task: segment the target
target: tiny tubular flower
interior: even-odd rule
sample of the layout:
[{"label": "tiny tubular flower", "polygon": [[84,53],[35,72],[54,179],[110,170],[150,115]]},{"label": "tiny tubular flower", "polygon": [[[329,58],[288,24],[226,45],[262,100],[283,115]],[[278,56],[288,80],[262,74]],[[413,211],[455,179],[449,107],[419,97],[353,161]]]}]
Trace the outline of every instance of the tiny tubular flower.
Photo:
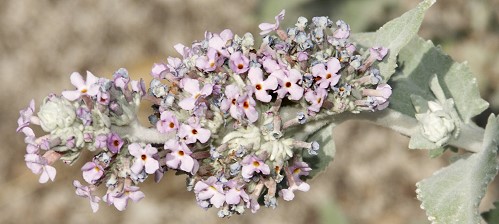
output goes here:
[{"label": "tiny tubular flower", "polygon": [[336,23],[337,27],[333,34],[334,37],[340,39],[345,39],[349,37],[350,33],[350,26],[342,20],[338,20]]},{"label": "tiny tubular flower", "polygon": [[185,91],[191,94],[191,96],[183,99],[179,102],[179,106],[183,109],[186,110],[191,110],[195,108],[196,104],[197,101],[199,97],[205,97],[211,95],[213,89],[213,85],[208,83],[204,85],[202,89],[200,89],[199,82],[198,80],[189,78],[184,78],[183,80],[182,78],[183,87],[184,91]]},{"label": "tiny tubular flower", "polygon": [[333,58],[327,61],[327,69],[325,65],[321,63],[316,65],[312,67],[312,73],[316,80],[319,85],[320,88],[328,88],[329,86],[334,87],[338,82],[341,76],[341,75],[337,74],[341,67],[339,60],[337,58]]},{"label": "tiny tubular flower", "polygon": [[199,140],[199,142],[203,143],[207,142],[211,135],[211,131],[207,129],[201,127],[199,123],[194,122],[190,122],[190,124],[182,124],[179,129],[178,135],[181,139],[185,139],[185,143],[188,144],[194,143]]},{"label": "tiny tubular flower", "polygon": [[248,179],[252,178],[255,172],[256,173],[260,173],[266,175],[270,174],[270,169],[268,165],[264,163],[264,161],[253,155],[248,155],[243,159],[241,163],[243,166],[241,172],[243,178]]},{"label": "tiny tubular flower", "polygon": [[70,77],[71,81],[71,82],[77,89],[78,90],[70,91],[63,91],[62,94],[65,98],[71,101],[73,101],[79,98],[83,95],[96,96],[99,90],[98,79],[98,78],[94,76],[91,72],[87,71],[87,77],[86,81],[84,81],[82,76],[77,72],[72,73]]},{"label": "tiny tubular flower", "polygon": [[272,98],[267,92],[267,90],[274,90],[277,88],[278,84],[277,79],[273,76],[269,76],[264,82],[263,77],[263,72],[261,68],[255,67],[251,67],[248,73],[248,77],[252,85],[257,100],[264,102],[270,102]]},{"label": "tiny tubular flower", "polygon": [[300,100],[303,96],[304,89],[297,83],[302,80],[302,76],[300,72],[298,70],[294,69],[289,69],[291,70],[277,70],[270,74],[277,78],[281,87],[274,91],[278,94],[279,98],[283,98],[289,93],[288,99],[292,100]]},{"label": "tiny tubular flower", "polygon": [[110,151],[115,154],[119,153],[124,143],[124,142],[121,138],[117,133],[109,133],[106,140],[106,145],[109,150]]},{"label": "tiny tubular flower", "polygon": [[242,97],[239,98],[238,102],[240,109],[241,107],[243,111],[247,118],[250,123],[254,123],[258,118],[259,116],[258,112],[255,108],[256,104],[255,100],[251,97],[252,93],[248,94],[246,94]]},{"label": "tiny tubular flower", "polygon": [[165,143],[165,149],[169,149],[171,152],[166,155],[166,165],[171,168],[176,169],[181,168],[179,169],[188,172],[192,174],[196,173],[199,166],[198,161],[192,158],[191,155],[192,153],[185,143],[172,139],[171,139]]},{"label": "tiny tubular flower", "polygon": [[232,53],[230,57],[229,66],[233,72],[234,71],[237,74],[241,74],[247,72],[249,68],[249,60],[242,52],[238,51],[237,51],[233,53]]},{"label": "tiny tubular flower", "polygon": [[87,162],[81,169],[82,172],[83,170],[83,177],[86,182],[90,184],[94,184],[103,176],[104,172],[104,171],[103,167],[98,164],[94,162]]},{"label": "tiny tubular flower", "polygon": [[219,208],[225,203],[226,197],[223,188],[223,184],[216,179],[213,175],[206,180],[202,180],[197,182],[194,187],[194,193],[196,194],[196,198],[198,202],[202,207],[206,208],[209,206],[201,202],[209,200],[209,201],[214,207]]},{"label": "tiny tubular flower", "polygon": [[[17,121],[18,125],[16,132],[20,132],[21,130],[22,129],[29,126],[32,121],[33,120],[37,120],[39,119],[33,116],[33,115],[35,111],[35,102],[32,98],[28,107],[20,111],[20,116]],[[39,122],[38,120],[37,123]]]},{"label": "tiny tubular flower", "polygon": [[162,133],[167,133],[178,130],[179,126],[179,123],[175,115],[170,111],[163,111],[161,114],[160,120],[158,121],[156,125],[159,132]]},{"label": "tiny tubular flower", "polygon": [[369,49],[370,53],[370,57],[372,57],[377,60],[380,61],[385,57],[388,52],[388,48],[382,47],[373,47]]},{"label": "tiny tubular flower", "polygon": [[206,56],[202,56],[197,59],[196,62],[196,67],[206,72],[210,72],[213,71],[223,63],[223,60],[217,56],[217,50],[213,48],[209,48],[207,53]]},{"label": "tiny tubular flower", "polygon": [[228,85],[225,90],[225,96],[228,98],[224,98],[221,104],[221,105],[220,109],[224,112],[225,112],[229,111],[231,116],[236,120],[240,120],[242,115],[242,109],[238,103],[238,101],[241,95],[240,90],[240,88],[236,85]]},{"label": "tiny tubular flower", "polygon": [[322,105],[324,101],[327,96],[327,90],[326,90],[322,88],[319,88],[314,91],[310,90],[305,93],[305,100],[310,103],[313,104],[308,107],[308,111],[319,112]]},{"label": "tiny tubular flower", "polygon": [[82,185],[78,180],[74,180],[73,183],[74,188],[75,186],[75,191],[76,195],[77,195],[84,198],[88,198],[93,212],[97,212],[99,208],[99,203],[101,199],[97,196],[93,195],[93,190],[91,187]]},{"label": "tiny tubular flower", "polygon": [[264,35],[276,30],[279,28],[280,23],[284,18],[285,14],[285,10],[282,10],[279,14],[275,16],[275,21],[277,22],[273,24],[269,23],[263,23],[259,24],[259,27],[262,31],[261,30],[260,35]]},{"label": "tiny tubular flower", "polygon": [[128,199],[130,199],[135,202],[137,202],[141,200],[141,199],[145,197],[144,193],[140,191],[138,186],[128,186],[130,187],[125,186],[122,192],[118,191],[111,192],[106,194],[104,197],[104,201],[108,203],[109,205],[113,204],[119,211],[121,211],[125,210],[128,204]]},{"label": "tiny tubular flower", "polygon": [[47,159],[37,154],[26,154],[25,157],[25,161],[27,166],[34,174],[38,174],[40,175],[39,182],[42,183],[46,183],[49,179],[53,182],[56,176],[56,169],[48,164],[48,163]]},{"label": "tiny tubular flower", "polygon": [[157,153],[157,149],[153,147],[149,144],[147,145],[143,148],[137,143],[133,143],[128,146],[129,153],[133,156],[135,157],[135,158],[134,162],[131,168],[131,171],[137,174],[140,173],[145,166],[145,170],[147,174],[152,174],[159,168],[159,164],[157,160],[153,158],[153,155]]},{"label": "tiny tubular flower", "polygon": [[226,193],[226,203],[230,205],[236,205],[240,203],[242,198],[242,200],[246,203],[250,203],[249,202],[250,199],[248,195],[242,187],[244,185],[239,185],[235,180],[231,180],[225,185],[230,188]]},{"label": "tiny tubular flower", "polygon": [[154,64],[151,70],[151,74],[154,78],[159,79],[161,79],[165,78],[165,74],[163,73],[170,71],[164,63],[154,63]]},{"label": "tiny tubular flower", "polygon": [[381,84],[377,86],[375,90],[371,89],[364,89],[362,92],[363,95],[373,97],[376,103],[376,109],[379,110],[385,109],[388,105],[389,103],[388,99],[391,95],[392,94],[392,90],[391,86],[385,83],[386,84]]}]

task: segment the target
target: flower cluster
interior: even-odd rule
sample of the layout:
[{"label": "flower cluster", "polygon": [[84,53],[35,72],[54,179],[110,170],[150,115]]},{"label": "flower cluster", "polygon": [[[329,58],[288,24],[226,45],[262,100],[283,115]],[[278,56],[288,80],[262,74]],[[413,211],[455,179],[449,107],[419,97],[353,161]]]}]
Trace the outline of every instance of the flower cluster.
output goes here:
[{"label": "flower cluster", "polygon": [[[311,22],[301,16],[295,26],[284,30],[279,27],[285,15],[283,10],[275,19],[275,23],[260,23],[262,39],[260,46],[256,46],[253,36],[249,33],[239,36],[228,30],[217,33],[206,32],[204,40],[195,42],[189,47],[179,44],[174,47],[182,57],[169,57],[165,63],[154,64],[151,73],[153,79],[146,93],[143,81],[130,81],[125,69],[118,70],[111,80],[96,77],[88,73],[85,82],[79,73],[71,74],[71,81],[77,89],[73,91],[64,91],[61,96],[51,95],[44,102],[38,114],[34,117],[34,103],[21,112],[18,131],[25,133],[28,146],[26,160],[28,167],[41,176],[40,183],[54,178],[55,170],[49,165],[59,158],[71,164],[86,147],[96,155],[82,167],[83,179],[90,185],[84,186],[78,181],[73,182],[78,195],[89,199],[94,211],[98,208],[99,197],[95,196],[95,189],[104,182],[108,190],[101,200],[121,210],[125,209],[128,199],[137,201],[144,197],[137,185],[153,173],[157,182],[168,169],[188,174],[188,190],[195,192],[197,202],[202,208],[216,207],[220,217],[242,214],[247,208],[256,213],[260,206],[275,207],[279,196],[288,201],[293,199],[296,191],[308,191],[310,187],[305,181],[312,167],[303,160],[303,154],[317,155],[320,151],[319,143],[294,136],[305,125],[340,113],[382,110],[388,106],[391,89],[373,65],[376,61],[381,61],[388,52],[386,48],[375,46],[366,51],[357,50],[355,44],[349,41],[350,27],[343,21],[333,22],[326,17],[314,17]],[[144,128],[137,122],[136,109],[142,98],[153,102],[153,113],[148,117],[153,128]],[[29,124],[39,124],[48,135],[36,138]]]}]

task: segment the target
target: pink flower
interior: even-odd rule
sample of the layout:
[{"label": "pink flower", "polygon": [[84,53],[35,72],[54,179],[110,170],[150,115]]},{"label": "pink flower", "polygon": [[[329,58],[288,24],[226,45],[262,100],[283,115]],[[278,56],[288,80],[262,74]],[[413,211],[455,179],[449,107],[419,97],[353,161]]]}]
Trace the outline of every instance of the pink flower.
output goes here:
[{"label": "pink flower", "polygon": [[17,121],[18,125],[16,132],[18,132],[22,129],[29,126],[31,122],[34,119],[38,119],[35,117],[33,117],[33,115],[35,111],[35,103],[33,99],[30,102],[29,106],[27,108],[20,111],[20,116]]},{"label": "pink flower", "polygon": [[104,169],[100,165],[93,162],[87,162],[81,169],[82,172],[83,170],[83,177],[86,182],[90,184],[94,184],[102,177],[104,173]]},{"label": "pink flower", "polygon": [[238,103],[240,108],[242,108],[242,110],[248,119],[250,123],[254,123],[258,118],[258,113],[256,109],[255,110],[256,103],[254,99],[251,97],[252,93],[248,93],[250,94],[245,94],[244,96],[239,98]]},{"label": "pink flower", "polygon": [[229,57],[229,53],[226,49],[226,47],[229,41],[233,39],[233,34],[231,30],[227,29],[225,29],[219,34],[213,34],[213,35],[208,41],[208,45],[209,47],[214,49],[219,53],[225,57]]},{"label": "pink flower", "polygon": [[166,66],[165,64],[161,63],[162,64],[155,63],[154,64],[151,70],[151,74],[154,78],[158,79],[162,79],[166,77],[165,76],[164,72],[167,72],[169,70]]},{"label": "pink flower", "polygon": [[99,208],[100,197],[93,195],[93,188],[92,188],[88,186],[83,186],[78,180],[74,180],[73,182],[73,186],[76,188],[75,192],[78,196],[89,199],[92,210],[95,214]]},{"label": "pink flower", "polygon": [[[113,132],[108,134],[106,142],[107,143],[107,147],[109,150],[110,151],[115,154],[119,153],[124,143],[124,142],[120,137],[118,134]],[[100,148],[102,147],[97,147]]]},{"label": "pink flower", "polygon": [[369,49],[370,53],[370,57],[372,57],[379,61],[383,60],[383,59],[386,55],[388,52],[388,48],[380,47],[373,47]]},{"label": "pink flower", "polygon": [[272,73],[277,70],[283,69],[275,60],[270,57],[265,57],[261,62],[263,67],[267,73]]},{"label": "pink flower", "polygon": [[318,83],[320,88],[328,88],[329,86],[333,87],[337,84],[341,76],[336,73],[341,69],[341,66],[339,60],[335,58],[331,58],[327,63],[327,70],[325,66],[325,65],[321,63],[313,66],[312,69],[312,73],[315,78],[316,76],[317,85]]},{"label": "pink flower", "polygon": [[319,88],[315,90],[317,91],[313,91],[311,90],[307,91],[305,95],[305,100],[308,102],[312,104],[312,105],[308,107],[308,110],[315,112],[319,112],[322,105],[328,93],[327,90],[320,88]]},{"label": "pink flower", "polygon": [[202,56],[197,59],[196,62],[196,67],[207,72],[213,71],[222,64],[223,64],[224,60],[223,60],[217,56],[217,50],[213,48],[209,48],[207,53],[206,56]]},{"label": "pink flower", "polygon": [[225,92],[225,96],[228,97],[222,100],[220,109],[224,112],[230,111],[231,116],[235,119],[240,120],[242,115],[242,109],[238,103],[238,102],[240,95],[240,90],[238,86],[234,85],[231,84],[226,87]]},{"label": "pink flower", "polygon": [[248,179],[252,178],[255,172],[257,173],[261,173],[265,175],[266,175],[270,174],[270,170],[269,166],[262,161],[262,160],[257,157],[253,155],[248,155],[243,159],[241,163],[243,166],[241,172],[243,178]]},{"label": "pink flower", "polygon": [[41,183],[45,183],[50,179],[52,182],[55,178],[56,174],[56,169],[48,164],[48,163],[47,159],[37,154],[26,154],[25,157],[25,161],[27,166],[34,174],[38,174],[40,175],[39,182]]},{"label": "pink flower", "polygon": [[259,24],[259,28],[263,31],[260,32],[260,35],[264,35],[271,32],[276,30],[279,28],[280,22],[281,21],[284,19],[285,14],[285,10],[282,10],[279,14],[275,16],[275,21],[277,22],[273,24],[267,23],[263,23]]},{"label": "pink flower", "polygon": [[162,133],[169,133],[169,132],[178,130],[179,126],[178,120],[177,119],[175,115],[170,111],[163,111],[161,114],[160,120],[158,121],[156,125],[159,132]]},{"label": "pink flower", "polygon": [[166,165],[171,168],[176,169],[181,168],[179,169],[188,172],[192,174],[196,173],[199,167],[198,162],[190,156],[192,153],[185,143],[179,142],[173,139],[168,140],[165,144],[164,148],[172,151],[166,155]]},{"label": "pink flower", "polygon": [[210,137],[211,135],[211,131],[207,129],[201,128],[201,126],[196,122],[190,122],[190,124],[183,124],[181,125],[179,130],[178,135],[181,139],[185,139],[185,143],[190,144],[190,143],[194,143],[198,140],[202,143],[206,143]]},{"label": "pink flower", "polygon": [[214,207],[219,208],[224,204],[225,200],[225,196],[222,183],[218,182],[217,178],[211,175],[207,180],[203,181],[199,181],[195,184],[194,189],[194,193],[196,194],[196,198],[198,202],[202,207],[206,208],[209,206],[201,202],[209,200],[209,201]]},{"label": "pink flower", "polygon": [[248,204],[250,199],[248,195],[242,187],[244,185],[238,185],[236,181],[232,180],[228,182],[227,181],[226,187],[227,185],[230,189],[226,192],[226,198],[225,200],[227,204],[232,205],[236,205],[240,203],[242,198],[242,200]]},{"label": "pink flower", "polygon": [[381,110],[385,109],[388,105],[389,103],[388,98],[391,96],[392,92],[392,87],[387,84],[381,84],[377,86],[376,90],[370,89],[365,89],[362,91],[362,95],[365,96],[372,97],[374,100],[375,107],[377,110]]},{"label": "pink flower", "polygon": [[249,67],[249,59],[245,56],[239,51],[235,51],[230,57],[229,66],[235,73],[240,74],[244,73],[244,72],[248,71]]},{"label": "pink flower", "polygon": [[131,186],[127,187],[125,186],[122,192],[118,191],[111,192],[106,194],[104,197],[104,201],[108,203],[109,205],[113,204],[119,211],[124,211],[128,204],[128,199],[130,199],[135,202],[137,202],[144,198],[145,196],[143,192],[139,191],[139,187],[135,186]]},{"label": "pink flower", "polygon": [[79,73],[75,72],[70,75],[71,82],[76,88],[77,86],[77,90],[71,91],[63,91],[62,94],[65,98],[71,101],[73,101],[79,98],[80,96],[85,95],[93,96],[97,95],[98,91],[99,91],[98,78],[94,76],[91,72],[87,71],[87,79],[88,80],[84,81],[82,76]]},{"label": "pink flower", "polygon": [[292,100],[299,100],[302,98],[304,90],[301,86],[296,83],[302,80],[302,76],[300,72],[298,70],[294,69],[290,69],[289,71],[285,70],[277,70],[270,74],[277,78],[281,87],[276,90],[277,93],[279,98],[283,98],[289,93],[288,99]]},{"label": "pink flower", "polygon": [[270,102],[272,98],[267,92],[267,90],[274,90],[277,88],[278,84],[277,79],[273,76],[269,76],[264,82],[263,77],[263,72],[261,68],[255,67],[251,67],[248,73],[248,77],[252,85],[256,98],[257,99],[263,102]]},{"label": "pink flower", "polygon": [[204,97],[208,96],[212,93],[213,87],[213,85],[208,83],[204,85],[204,86],[200,91],[199,82],[197,79],[185,78],[181,80],[183,85],[183,90],[191,94],[191,96],[183,99],[179,102],[179,106],[183,109],[186,110],[190,110],[194,109],[197,101],[200,96]]},{"label": "pink flower", "polygon": [[348,24],[341,20],[339,20],[336,22],[337,28],[333,33],[333,36],[336,38],[341,39],[345,39],[349,37],[350,33],[350,28]]},{"label": "pink flower", "polygon": [[157,153],[157,149],[153,147],[149,144],[144,148],[143,148],[137,143],[133,143],[128,146],[129,153],[136,158],[131,168],[129,169],[136,174],[140,173],[145,166],[145,170],[147,174],[152,174],[159,168],[159,164],[157,160],[153,158],[153,155]]},{"label": "pink flower", "polygon": [[[303,162],[294,162],[296,163],[292,166],[287,168],[287,173],[286,171],[288,182],[288,189],[282,189],[279,193],[279,195],[283,197],[283,199],[287,201],[291,201],[294,197],[294,191],[299,190],[305,192],[309,190],[310,188],[309,184],[308,184],[304,182],[300,179],[300,176],[307,176],[312,169],[309,167],[307,163]],[[292,174],[289,176],[287,175]]]}]

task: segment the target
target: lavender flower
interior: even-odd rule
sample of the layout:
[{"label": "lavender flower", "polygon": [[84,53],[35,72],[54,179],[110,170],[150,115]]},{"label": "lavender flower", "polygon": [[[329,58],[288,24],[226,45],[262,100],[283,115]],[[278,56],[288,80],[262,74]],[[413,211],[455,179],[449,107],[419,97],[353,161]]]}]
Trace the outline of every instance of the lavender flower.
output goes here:
[{"label": "lavender flower", "polygon": [[157,153],[157,149],[153,147],[150,144],[146,145],[143,149],[139,144],[135,143],[133,143],[127,147],[131,155],[135,157],[134,163],[133,164],[131,168],[131,171],[135,173],[140,173],[145,166],[145,170],[147,174],[152,174],[159,168],[159,164],[157,160],[153,158],[153,155]]},{"label": "lavender flower", "polygon": [[259,26],[259,27],[262,31],[261,30],[260,35],[264,35],[276,30],[279,28],[280,22],[281,21],[284,19],[285,14],[285,10],[282,10],[275,18],[276,23],[272,24],[268,23],[261,23]]},{"label": "lavender flower", "polygon": [[[71,165],[87,149],[96,156],[82,166],[83,179],[91,185],[83,186],[77,180],[73,184],[78,195],[89,199],[93,211],[97,210],[100,198],[94,195],[97,188],[104,184],[108,191],[101,199],[121,211],[126,208],[129,200],[138,201],[144,197],[138,186],[152,174],[158,183],[169,169],[187,175],[188,190],[193,190],[198,204],[204,208],[220,208],[219,215],[223,217],[244,213],[246,209],[256,212],[260,207],[259,201],[267,207],[276,207],[278,194],[286,200],[292,200],[296,191],[308,191],[310,187],[304,179],[312,169],[303,160],[304,152],[314,157],[320,153],[319,142],[305,142],[303,134],[295,135],[310,122],[321,123],[323,118],[342,113],[380,110],[388,107],[391,88],[382,77],[374,62],[384,58],[389,50],[381,46],[371,47],[367,53],[348,40],[351,28],[341,20],[335,24],[326,17],[316,17],[309,20],[301,16],[293,28],[279,29],[285,13],[283,9],[275,18],[275,23],[260,23],[262,38],[260,47],[250,33],[235,35],[228,29],[218,33],[206,32],[204,38],[188,46],[180,44],[173,46],[181,57],[167,57],[166,62],[154,64],[151,70],[152,80],[147,91],[143,80],[131,80],[127,70],[121,69],[115,72],[112,79],[98,78],[88,71],[86,80],[78,73],[73,73],[70,78],[75,90],[50,95],[45,99],[36,115],[34,101],[21,111],[16,131],[24,134],[24,140],[27,145],[25,161],[29,169],[40,176],[40,183],[55,179],[56,171],[52,165],[58,158]],[[153,127],[149,128],[140,124],[137,113],[142,100],[150,101],[152,108],[148,118]],[[38,125],[47,133],[39,137],[35,136],[32,125]]]},{"label": "lavender flower", "polygon": [[87,71],[87,79],[88,80],[84,81],[82,76],[79,73],[75,72],[71,74],[71,82],[77,89],[78,90],[70,91],[63,91],[62,94],[65,98],[71,101],[77,100],[80,96],[84,95],[93,96],[97,95],[97,94],[99,90],[99,86],[97,85],[98,79],[91,72]]}]

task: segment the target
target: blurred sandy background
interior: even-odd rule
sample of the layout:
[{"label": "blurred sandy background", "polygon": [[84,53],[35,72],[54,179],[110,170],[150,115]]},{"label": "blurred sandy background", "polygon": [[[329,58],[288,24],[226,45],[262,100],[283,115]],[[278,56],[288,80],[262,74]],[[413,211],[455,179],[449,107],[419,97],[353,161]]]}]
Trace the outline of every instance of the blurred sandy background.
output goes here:
[{"label": "blurred sandy background", "polygon": [[[373,31],[382,24],[416,5],[417,1],[384,0],[380,1],[363,0],[351,1],[302,0],[278,1],[164,0],[137,1],[127,0],[75,1],[53,0],[1,0],[0,5],[0,129],[1,133],[0,180],[0,223],[258,223],[428,223],[415,196],[415,183],[448,163],[449,154],[439,159],[430,159],[425,151],[407,151],[407,139],[395,133],[369,124],[353,122],[344,124],[335,130],[337,157],[327,171],[311,182],[311,192],[297,194],[293,202],[280,201],[276,210],[263,208],[257,213],[222,220],[217,218],[215,209],[204,211],[196,205],[193,194],[185,191],[184,177],[169,175],[158,185],[149,181],[141,186],[147,197],[137,204],[131,203],[124,213],[103,204],[97,214],[92,214],[88,200],[77,197],[71,183],[74,178],[81,179],[79,169],[85,161],[81,160],[72,167],[57,163],[58,174],[55,181],[43,185],[38,183],[38,178],[27,169],[23,161],[24,148],[22,136],[15,133],[18,110],[25,107],[33,97],[39,105],[45,95],[72,87],[68,79],[71,72],[90,70],[96,75],[109,77],[115,69],[126,66],[135,78],[142,77],[149,81],[149,70],[153,63],[165,60],[168,55],[176,55],[172,46],[179,42],[188,45],[194,40],[203,38],[205,29],[217,33],[227,27],[240,35],[247,31],[257,34],[257,25],[264,21],[273,21],[273,16],[283,8],[287,9],[286,24],[294,24],[298,15],[330,15],[333,20],[344,19],[356,31]],[[439,44],[457,61],[467,61],[478,78],[482,96],[491,103],[492,111],[499,113],[499,10],[499,1],[440,0],[428,13],[420,33],[423,37],[432,39]],[[485,210],[492,206],[492,201],[499,199],[499,183],[497,179],[480,207]]]}]

